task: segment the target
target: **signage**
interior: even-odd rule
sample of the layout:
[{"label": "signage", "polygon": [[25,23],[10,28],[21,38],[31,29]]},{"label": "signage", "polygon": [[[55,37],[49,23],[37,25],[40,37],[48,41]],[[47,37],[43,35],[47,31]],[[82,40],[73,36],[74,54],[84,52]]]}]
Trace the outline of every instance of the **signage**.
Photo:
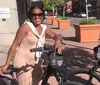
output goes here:
[{"label": "signage", "polygon": [[10,9],[8,8],[0,8],[0,18],[3,18],[1,19],[6,18],[10,18]]}]

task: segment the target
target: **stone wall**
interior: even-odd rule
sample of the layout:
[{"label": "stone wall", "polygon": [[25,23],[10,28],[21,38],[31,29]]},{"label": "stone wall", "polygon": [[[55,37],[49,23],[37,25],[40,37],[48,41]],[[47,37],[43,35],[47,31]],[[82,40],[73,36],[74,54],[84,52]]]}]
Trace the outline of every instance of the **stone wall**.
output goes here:
[{"label": "stone wall", "polygon": [[0,18],[0,37],[1,41],[0,39],[0,45],[11,45],[12,42],[15,36],[16,32],[19,27],[18,18],[17,9],[16,0],[9,0],[11,1],[7,0],[2,0],[0,3],[0,8],[9,8],[10,10],[10,17],[8,18]]}]

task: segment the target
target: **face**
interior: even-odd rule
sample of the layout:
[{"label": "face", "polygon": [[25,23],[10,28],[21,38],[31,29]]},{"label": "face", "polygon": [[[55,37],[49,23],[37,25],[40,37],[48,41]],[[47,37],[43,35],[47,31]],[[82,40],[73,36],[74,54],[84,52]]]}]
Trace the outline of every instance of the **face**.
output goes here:
[{"label": "face", "polygon": [[34,24],[35,25],[40,25],[43,20],[43,15],[44,17],[42,10],[37,8],[36,8],[32,10],[32,15],[31,13],[32,17],[32,21]]}]

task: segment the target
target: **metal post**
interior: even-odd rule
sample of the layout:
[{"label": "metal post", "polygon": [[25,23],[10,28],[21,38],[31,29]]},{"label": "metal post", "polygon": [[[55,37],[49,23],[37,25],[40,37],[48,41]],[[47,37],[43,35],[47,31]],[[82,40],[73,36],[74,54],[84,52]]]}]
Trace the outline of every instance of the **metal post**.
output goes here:
[{"label": "metal post", "polygon": [[53,16],[54,18],[54,6],[52,6],[52,10]]},{"label": "metal post", "polygon": [[63,17],[65,17],[65,5],[63,8]]},{"label": "metal post", "polygon": [[86,4],[86,18],[88,21],[88,9],[87,0],[85,0]]},{"label": "metal post", "polygon": [[63,12],[63,17],[65,17],[65,11],[66,5],[64,1]]},{"label": "metal post", "polygon": [[86,4],[86,17],[87,21],[89,17],[88,14],[88,7],[91,7],[91,4],[87,4],[87,0],[85,0]]}]

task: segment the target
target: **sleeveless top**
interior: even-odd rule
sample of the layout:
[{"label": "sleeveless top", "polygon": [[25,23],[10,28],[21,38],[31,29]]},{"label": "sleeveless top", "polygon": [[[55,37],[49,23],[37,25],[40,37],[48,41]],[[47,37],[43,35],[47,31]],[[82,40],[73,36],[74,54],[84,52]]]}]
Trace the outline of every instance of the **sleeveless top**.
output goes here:
[{"label": "sleeveless top", "polygon": [[46,27],[43,23],[42,25],[41,23],[42,31],[41,35],[38,34],[38,32],[35,27],[31,22],[27,22],[27,21],[23,24],[26,24],[30,27],[33,32],[33,33],[30,31],[27,33],[21,42],[21,43],[16,52],[13,62],[14,63],[14,67],[15,67],[19,68],[28,64],[29,65],[39,64],[38,63],[39,59],[41,56],[41,52],[30,52],[30,49],[34,48],[43,47],[45,42],[45,31],[47,27],[47,25]]}]

